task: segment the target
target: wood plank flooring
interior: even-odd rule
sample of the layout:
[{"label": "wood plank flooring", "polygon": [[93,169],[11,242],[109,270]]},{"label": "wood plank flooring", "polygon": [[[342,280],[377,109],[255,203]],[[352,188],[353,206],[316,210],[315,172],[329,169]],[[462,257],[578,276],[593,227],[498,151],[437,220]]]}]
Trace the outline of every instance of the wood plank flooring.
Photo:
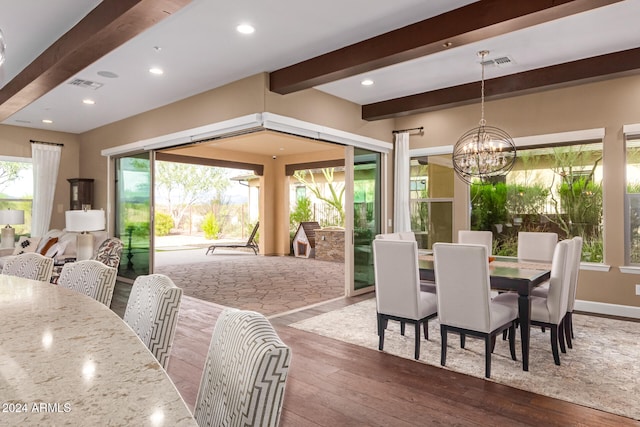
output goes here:
[{"label": "wood plank flooring", "polygon": [[[455,425],[460,426],[515,426],[519,425],[542,426],[640,426],[639,422],[633,420],[520,390],[383,353],[330,339],[289,327],[291,323],[371,297],[366,295],[355,298],[338,300],[330,303],[270,319],[281,337],[292,349],[292,363],[288,378],[280,426],[395,426]],[[167,372],[191,409],[194,405],[206,354],[216,318],[224,307],[184,296],[171,357]],[[121,302],[127,299],[123,297],[114,298],[114,312],[124,311]],[[126,293],[126,285],[121,288],[116,294]]]}]

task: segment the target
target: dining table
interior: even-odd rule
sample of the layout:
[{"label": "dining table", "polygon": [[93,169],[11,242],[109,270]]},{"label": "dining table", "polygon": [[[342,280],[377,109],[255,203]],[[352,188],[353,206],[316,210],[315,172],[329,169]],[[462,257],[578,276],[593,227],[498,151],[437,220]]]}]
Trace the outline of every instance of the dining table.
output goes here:
[{"label": "dining table", "polygon": [[82,425],[87,426],[110,425],[145,426],[197,426],[196,422],[186,404],[165,371],[137,335],[119,316],[104,305],[87,296],[49,283],[0,274],[0,426]]},{"label": "dining table", "polygon": [[[532,260],[526,260],[513,257],[496,256],[490,257],[489,266],[491,289],[498,291],[514,291],[518,293],[518,314],[520,326],[523,370],[528,372],[529,364],[530,324],[531,302],[530,298],[532,289],[550,279],[551,265],[544,262]],[[421,280],[435,281],[435,269],[432,251],[421,251],[419,258],[419,271]],[[465,267],[461,263],[461,268]]]}]

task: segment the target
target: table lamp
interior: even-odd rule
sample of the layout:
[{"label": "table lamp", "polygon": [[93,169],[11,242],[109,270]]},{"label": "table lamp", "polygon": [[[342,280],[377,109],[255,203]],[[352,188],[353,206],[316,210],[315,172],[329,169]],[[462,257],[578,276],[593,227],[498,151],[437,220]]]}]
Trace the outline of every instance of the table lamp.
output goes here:
[{"label": "table lamp", "polygon": [[5,210],[0,210],[0,224],[8,224],[2,229],[1,236],[0,247],[5,248],[13,248],[15,245],[15,229],[11,227],[11,224],[16,225],[20,224],[24,224],[24,210],[17,210],[7,209]]},{"label": "table lamp", "polygon": [[92,231],[105,230],[105,214],[103,210],[71,210],[65,212],[66,230],[72,232],[79,232],[77,239],[77,245],[76,260],[83,260],[90,259],[93,255],[94,237],[89,233]]}]

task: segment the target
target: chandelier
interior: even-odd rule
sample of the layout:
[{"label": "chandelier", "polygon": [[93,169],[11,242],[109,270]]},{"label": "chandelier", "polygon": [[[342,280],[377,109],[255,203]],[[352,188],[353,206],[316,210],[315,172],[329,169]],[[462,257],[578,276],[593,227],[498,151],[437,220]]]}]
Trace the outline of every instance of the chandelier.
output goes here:
[{"label": "chandelier", "polygon": [[484,116],[484,98],[485,86],[484,75],[485,57],[490,51],[483,50],[477,53],[481,58],[482,73],[481,86],[481,117],[479,126],[464,133],[455,144],[452,155],[453,167],[459,177],[467,183],[471,183],[475,178],[487,183],[492,178],[506,175],[513,168],[516,158],[516,146],[508,133],[496,127],[487,126]]}]

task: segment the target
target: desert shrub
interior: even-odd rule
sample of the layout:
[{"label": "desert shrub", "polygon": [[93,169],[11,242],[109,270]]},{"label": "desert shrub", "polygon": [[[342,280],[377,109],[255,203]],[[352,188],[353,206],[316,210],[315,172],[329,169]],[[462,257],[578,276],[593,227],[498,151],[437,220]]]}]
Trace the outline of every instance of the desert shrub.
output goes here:
[{"label": "desert shrub", "polygon": [[217,237],[220,232],[220,228],[218,224],[217,220],[213,212],[208,212],[205,216],[202,222],[201,227],[206,239],[213,239]]}]

